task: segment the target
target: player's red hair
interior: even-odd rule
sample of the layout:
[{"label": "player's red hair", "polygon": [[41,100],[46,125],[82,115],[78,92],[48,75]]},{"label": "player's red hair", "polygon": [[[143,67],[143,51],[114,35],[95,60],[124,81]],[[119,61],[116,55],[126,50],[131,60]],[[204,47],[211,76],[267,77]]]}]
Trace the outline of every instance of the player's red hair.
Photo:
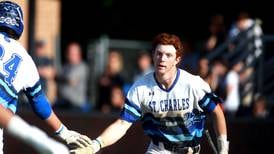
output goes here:
[{"label": "player's red hair", "polygon": [[155,50],[156,46],[160,44],[165,45],[173,45],[175,47],[176,51],[176,56],[178,57],[182,57],[183,52],[183,48],[182,43],[179,37],[173,34],[163,33],[158,34],[153,40],[152,45],[153,53]]}]

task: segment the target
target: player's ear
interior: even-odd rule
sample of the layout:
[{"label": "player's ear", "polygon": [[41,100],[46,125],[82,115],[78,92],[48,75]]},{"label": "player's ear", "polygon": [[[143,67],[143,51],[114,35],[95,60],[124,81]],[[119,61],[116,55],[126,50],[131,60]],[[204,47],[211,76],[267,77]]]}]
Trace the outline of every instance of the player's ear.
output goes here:
[{"label": "player's ear", "polygon": [[178,65],[181,61],[181,56],[177,56],[176,59],[176,65]]}]

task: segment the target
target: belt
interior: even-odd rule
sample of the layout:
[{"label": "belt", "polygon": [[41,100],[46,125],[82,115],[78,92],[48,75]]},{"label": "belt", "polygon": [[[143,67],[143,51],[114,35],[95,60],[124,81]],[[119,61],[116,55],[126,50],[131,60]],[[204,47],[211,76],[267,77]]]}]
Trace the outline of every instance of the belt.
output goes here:
[{"label": "belt", "polygon": [[163,143],[162,144],[166,150],[173,152],[185,154],[191,151],[188,151],[191,149],[193,153],[199,153],[200,151],[200,144],[197,145],[192,147],[183,147],[183,146],[170,143],[163,142],[153,139],[152,138],[152,143],[157,146],[159,146],[159,143]]}]

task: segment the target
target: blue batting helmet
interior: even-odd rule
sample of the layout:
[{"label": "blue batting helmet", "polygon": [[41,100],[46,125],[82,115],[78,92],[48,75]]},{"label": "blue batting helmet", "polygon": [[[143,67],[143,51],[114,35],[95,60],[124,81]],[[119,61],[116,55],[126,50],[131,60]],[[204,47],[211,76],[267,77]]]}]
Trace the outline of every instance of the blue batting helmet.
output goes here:
[{"label": "blue batting helmet", "polygon": [[16,39],[19,39],[23,31],[24,26],[23,21],[23,14],[20,6],[17,4],[13,2],[9,1],[1,1],[0,4],[0,30],[5,32],[9,35],[10,35]]}]

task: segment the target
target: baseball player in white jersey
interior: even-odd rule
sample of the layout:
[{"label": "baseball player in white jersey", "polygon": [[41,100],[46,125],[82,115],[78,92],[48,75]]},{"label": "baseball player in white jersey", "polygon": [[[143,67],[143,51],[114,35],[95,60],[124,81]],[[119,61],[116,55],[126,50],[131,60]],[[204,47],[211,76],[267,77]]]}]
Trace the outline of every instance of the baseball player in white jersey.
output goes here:
[{"label": "baseball player in white jersey", "polygon": [[[80,136],[82,135],[74,131],[68,130],[61,122],[52,110],[51,106],[42,89],[39,80],[39,75],[37,71],[36,67],[32,59],[25,49],[20,45],[17,41],[20,37],[23,31],[24,24],[23,23],[23,15],[20,6],[13,2],[9,1],[1,1],[0,4],[0,104],[11,112],[15,113],[16,111],[18,96],[20,91],[24,92],[28,98],[31,106],[36,115],[43,120],[55,131],[56,135],[66,142],[67,144],[77,142],[77,138],[81,141]],[[35,142],[42,136],[37,134],[42,131],[33,131],[25,130],[21,122],[12,122],[14,127],[14,123],[18,123],[15,130],[20,130],[15,136],[21,136],[22,139],[27,132],[31,133],[36,140],[32,139],[32,142]],[[1,128],[0,133],[0,154],[3,153],[3,134],[2,136],[3,131]],[[47,143],[39,141],[36,146],[44,147],[40,144],[45,144]],[[12,132],[16,132],[14,129]],[[26,138],[27,140],[31,138]]]},{"label": "baseball player in white jersey", "polygon": [[145,134],[151,138],[151,142],[147,150],[146,154],[179,154],[200,153],[200,140],[203,134],[205,121],[207,114],[213,114],[213,120],[216,132],[219,154],[228,154],[228,144],[225,118],[221,109],[218,104],[219,98],[211,92],[209,85],[198,76],[195,76],[181,69],[177,68],[178,63],[180,62],[183,48],[179,38],[173,34],[161,33],[154,38],[153,45],[153,53],[154,67],[155,71],[146,75],[134,83],[127,95],[125,104],[120,118],[108,127],[99,137],[92,141],[85,137],[86,142],[81,144],[82,148],[71,150],[71,152],[76,154],[89,153],[95,153],[101,149],[114,143],[120,139],[134,122],[141,120]]}]

